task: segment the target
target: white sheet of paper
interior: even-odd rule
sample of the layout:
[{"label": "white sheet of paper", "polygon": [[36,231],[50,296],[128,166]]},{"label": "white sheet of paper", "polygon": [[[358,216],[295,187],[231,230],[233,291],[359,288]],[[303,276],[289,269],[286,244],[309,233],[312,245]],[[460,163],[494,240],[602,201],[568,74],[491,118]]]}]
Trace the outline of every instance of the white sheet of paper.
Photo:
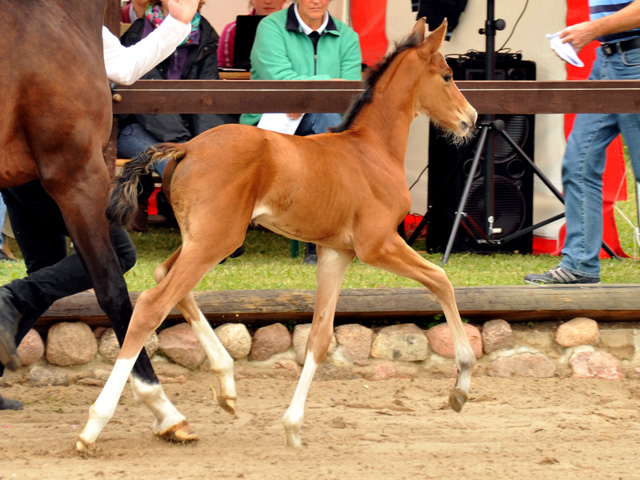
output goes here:
[{"label": "white sheet of paper", "polygon": [[578,67],[584,67],[584,64],[580,58],[579,58],[571,44],[567,43],[562,43],[562,41],[559,37],[559,32],[552,34],[547,34],[546,37],[549,38],[551,48],[566,62]]},{"label": "white sheet of paper", "polygon": [[257,125],[260,128],[291,135],[294,134],[303,117],[303,115],[296,119],[292,119],[284,113],[264,113]]}]

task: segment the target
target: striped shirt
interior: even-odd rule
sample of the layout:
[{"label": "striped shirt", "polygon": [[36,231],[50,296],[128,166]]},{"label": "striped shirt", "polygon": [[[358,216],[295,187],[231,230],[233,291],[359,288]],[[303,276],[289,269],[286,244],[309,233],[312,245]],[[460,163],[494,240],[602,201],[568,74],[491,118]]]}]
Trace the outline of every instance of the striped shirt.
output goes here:
[{"label": "striped shirt", "polygon": [[[633,0],[589,0],[590,20],[595,20],[606,16],[616,12],[624,8],[633,2]],[[640,36],[640,27],[635,29],[623,32],[606,35],[598,38],[599,41],[604,43],[615,42],[628,39],[635,37]]]}]

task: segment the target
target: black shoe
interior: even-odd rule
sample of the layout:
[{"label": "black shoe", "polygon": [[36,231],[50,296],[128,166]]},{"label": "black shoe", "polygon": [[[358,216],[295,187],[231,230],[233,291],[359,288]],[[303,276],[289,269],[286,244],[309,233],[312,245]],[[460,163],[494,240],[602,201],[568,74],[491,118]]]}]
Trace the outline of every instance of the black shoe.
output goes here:
[{"label": "black shoe", "polygon": [[305,243],[305,256],[303,260],[303,264],[313,265],[317,265],[317,251],[316,244],[310,243]]},{"label": "black shoe", "polygon": [[0,410],[21,410],[23,409],[23,405],[21,401],[11,399],[7,399],[0,396]]},{"label": "black shoe", "polygon": [[242,245],[237,249],[232,253],[232,254],[225,258],[220,262],[218,263],[220,264],[224,263],[227,259],[228,258],[236,258],[242,255],[245,251],[244,246]]},{"label": "black shoe", "polygon": [[0,250],[0,261],[16,262],[16,259],[9,257],[4,251]]},{"label": "black shoe", "polygon": [[0,362],[7,368],[13,371],[22,366],[21,361],[17,353],[17,347],[15,343],[15,338],[22,315],[16,307],[13,296],[7,288],[0,288]]},{"label": "black shoe", "polygon": [[573,274],[560,267],[557,267],[542,274],[529,274],[525,276],[525,283],[537,285],[556,284],[595,284],[600,283],[599,277],[590,277],[578,274]]}]

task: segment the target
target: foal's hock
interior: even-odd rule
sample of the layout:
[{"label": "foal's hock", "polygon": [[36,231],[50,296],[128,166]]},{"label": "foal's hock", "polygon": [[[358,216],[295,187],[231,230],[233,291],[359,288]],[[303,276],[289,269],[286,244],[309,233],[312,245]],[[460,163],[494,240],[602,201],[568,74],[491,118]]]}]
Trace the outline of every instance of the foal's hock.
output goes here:
[{"label": "foal's hock", "polygon": [[[404,174],[404,159],[410,123],[417,114],[426,113],[445,131],[460,141],[466,139],[478,116],[454,84],[451,71],[439,51],[446,29],[445,23],[425,39],[425,21],[419,20],[406,40],[368,75],[363,93],[353,102],[342,123],[331,133],[305,137],[289,136],[243,125],[227,125],[213,129],[184,144],[164,144],[150,150],[127,164],[110,200],[109,217],[123,224],[135,207],[137,179],[156,158],[170,158],[163,182],[181,230],[183,245],[155,271],[158,285],[139,296],[123,347],[107,384],[91,410],[88,423],[76,444],[82,450],[92,446],[107,421],[111,418],[134,361],[147,338],[176,304],[205,346],[213,370],[220,382],[220,405],[233,413],[236,395],[232,361],[194,301],[192,291],[204,274],[242,244],[249,223],[258,224],[287,237],[318,244],[317,296],[304,367],[292,401],[283,418],[287,444],[299,448],[305,401],[317,366],[326,355],[332,335],[335,310],[345,270],[356,255],[365,262],[418,281],[434,293],[442,304],[455,346],[458,377],[450,396],[450,405],[459,412],[468,398],[474,355],[462,326],[452,287],[443,269],[426,261],[406,244],[395,229],[410,208],[410,196]],[[156,432],[182,441],[195,437],[183,417],[156,411]],[[148,397],[162,393],[150,387]]]}]

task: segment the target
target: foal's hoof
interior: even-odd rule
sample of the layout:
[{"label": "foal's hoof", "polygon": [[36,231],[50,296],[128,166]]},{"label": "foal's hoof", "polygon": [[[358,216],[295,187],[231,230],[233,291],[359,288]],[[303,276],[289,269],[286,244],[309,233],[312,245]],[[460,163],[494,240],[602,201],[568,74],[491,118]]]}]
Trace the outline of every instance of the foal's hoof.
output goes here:
[{"label": "foal's hoof", "polygon": [[167,441],[181,443],[196,441],[198,440],[198,435],[186,421],[183,421],[175,425],[162,432],[157,434],[159,436],[163,439]]},{"label": "foal's hoof", "polygon": [[462,391],[457,388],[453,388],[450,393],[449,402],[450,405],[454,411],[459,413],[468,399],[468,394]]},{"label": "foal's hoof", "polygon": [[223,397],[219,397],[218,401],[221,408],[231,415],[235,415],[236,404],[236,400],[235,398]]},{"label": "foal's hoof", "polygon": [[302,444],[299,430],[285,430],[285,442],[286,446],[290,448],[294,448],[298,449],[302,447]]},{"label": "foal's hoof", "polygon": [[92,456],[94,453],[95,455],[96,447],[95,443],[91,443],[87,442],[80,437],[78,437],[75,448],[77,453],[85,457]]}]

